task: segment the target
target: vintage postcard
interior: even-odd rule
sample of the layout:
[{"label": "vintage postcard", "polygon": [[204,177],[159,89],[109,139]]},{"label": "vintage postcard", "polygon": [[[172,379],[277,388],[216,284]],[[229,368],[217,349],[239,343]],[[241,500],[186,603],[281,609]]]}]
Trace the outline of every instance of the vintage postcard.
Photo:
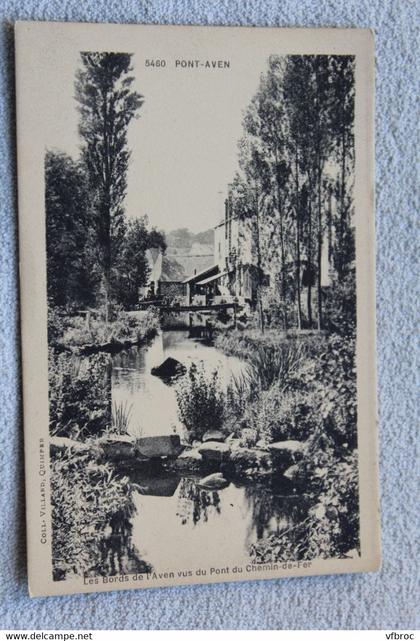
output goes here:
[{"label": "vintage postcard", "polygon": [[16,26],[17,113],[23,373],[29,584],[32,596],[375,570],[380,564],[376,429],[374,183],[374,41],[370,30],[150,26],[19,22]]}]

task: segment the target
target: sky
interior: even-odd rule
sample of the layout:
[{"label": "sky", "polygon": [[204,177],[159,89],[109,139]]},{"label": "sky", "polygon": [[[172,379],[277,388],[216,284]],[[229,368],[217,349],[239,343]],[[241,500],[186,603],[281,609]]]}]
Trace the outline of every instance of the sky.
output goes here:
[{"label": "sky", "polygon": [[[262,51],[257,61],[252,54],[252,60],[236,51],[235,55],[223,56],[230,59],[230,69],[184,69],[175,67],[175,60],[167,57],[167,68],[146,68],[143,54],[135,52],[132,59],[134,80],[133,86],[144,98],[144,103],[139,113],[140,117],[130,123],[128,137],[131,154],[125,207],[128,217],[148,215],[150,224],[167,231],[184,226],[195,232],[203,231],[217,224],[223,216],[223,204],[227,187],[238,167],[237,143],[242,134],[242,114],[257,90],[261,73],[266,67],[268,55]],[[51,93],[45,144],[47,148],[57,148],[77,157],[80,141],[77,133],[78,119],[77,104],[74,98],[74,81],[76,69],[80,66],[80,57],[76,51],[70,51],[63,60],[55,60],[53,73],[57,80],[48,86]],[[199,58],[204,61],[210,57],[205,55]]]}]

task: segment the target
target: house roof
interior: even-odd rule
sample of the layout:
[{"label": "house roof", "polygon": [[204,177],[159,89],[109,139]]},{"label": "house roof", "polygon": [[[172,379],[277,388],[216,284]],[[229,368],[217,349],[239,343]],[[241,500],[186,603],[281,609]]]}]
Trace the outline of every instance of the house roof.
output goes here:
[{"label": "house roof", "polygon": [[204,285],[217,280],[221,279],[221,278],[229,273],[228,271],[223,271],[225,272],[218,273],[216,274],[199,281],[195,284],[199,285]]},{"label": "house roof", "polygon": [[166,255],[163,255],[162,260],[162,268],[160,277],[160,281],[165,282],[183,282],[185,276],[185,272],[182,264],[173,257],[170,257]]},{"label": "house roof", "polygon": [[212,265],[212,266],[205,269],[185,279],[183,282],[186,283],[192,282],[200,280],[200,278],[206,278],[206,276],[211,276],[216,271],[218,272],[219,269],[217,265]]}]

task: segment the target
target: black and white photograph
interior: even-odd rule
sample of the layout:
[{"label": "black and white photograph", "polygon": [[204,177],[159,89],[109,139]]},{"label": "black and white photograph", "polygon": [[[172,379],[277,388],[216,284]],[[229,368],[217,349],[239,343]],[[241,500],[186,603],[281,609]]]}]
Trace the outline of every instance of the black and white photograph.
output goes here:
[{"label": "black and white photograph", "polygon": [[74,47],[48,71],[49,89],[38,172],[42,175],[47,357],[48,423],[40,448],[49,474],[45,497],[50,506],[50,580],[56,585],[82,585],[87,589],[110,589],[180,583],[254,579],[309,572],[314,563],[337,559],[349,568],[362,558],[360,521],[357,346],[357,281],[362,277],[356,255],[356,55],[286,52],[265,46],[246,53],[239,47],[209,56],[209,44],[193,57],[168,54],[170,47],[154,58],[140,40],[136,49]]}]

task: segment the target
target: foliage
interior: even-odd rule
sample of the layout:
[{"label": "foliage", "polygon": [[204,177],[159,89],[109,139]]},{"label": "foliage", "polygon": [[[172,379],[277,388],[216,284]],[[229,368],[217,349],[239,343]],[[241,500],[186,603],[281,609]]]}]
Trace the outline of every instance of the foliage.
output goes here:
[{"label": "foliage", "polygon": [[304,390],[295,390],[285,391],[274,385],[268,390],[262,392],[256,403],[250,405],[244,414],[243,422],[257,430],[258,438],[268,443],[285,440],[305,440],[318,426],[320,422],[318,415],[314,411],[314,394]]},{"label": "foliage", "polygon": [[210,374],[206,373],[204,365],[192,363],[187,372],[179,381],[175,389],[178,405],[179,418],[188,430],[189,440],[200,439],[207,430],[223,429],[225,413],[226,395],[222,388],[217,370],[215,370]]},{"label": "foliage", "polygon": [[47,319],[48,341],[49,345],[55,345],[61,342],[64,334],[68,329],[69,325],[71,322],[69,317],[63,308],[55,307],[49,299],[48,303],[47,314]]},{"label": "foliage", "polygon": [[120,310],[114,310],[111,315],[116,315],[114,320],[106,322],[103,310],[99,310],[98,313],[91,314],[88,320],[80,316],[71,317],[66,320],[65,328],[58,342],[64,345],[74,347],[81,347],[87,344],[99,345],[104,343],[121,342],[128,340],[134,342],[140,342],[151,337],[157,332],[159,325],[157,313],[150,309],[140,316],[131,316]]},{"label": "foliage", "polygon": [[110,356],[102,354],[78,359],[74,356],[67,353],[56,354],[50,348],[49,353],[49,384],[50,434],[75,438],[84,438],[88,436],[102,434],[111,424],[111,381]]},{"label": "foliage", "polygon": [[335,278],[326,295],[325,310],[326,308],[326,326],[329,331],[345,337],[350,337],[354,336],[356,328],[356,291],[355,270],[351,269],[345,276],[343,276],[341,281]]},{"label": "foliage", "polygon": [[82,67],[78,70],[75,85],[75,92],[80,115],[79,132],[83,141],[82,150],[82,160],[87,172],[89,190],[91,198],[97,251],[97,258],[101,267],[107,305],[111,298],[111,285],[112,271],[124,234],[124,211],[123,202],[126,194],[128,165],[130,154],[127,144],[128,125],[137,114],[143,103],[143,97],[131,88],[134,79],[130,74],[131,54],[101,52],[81,52]]},{"label": "foliage", "polygon": [[[324,320],[322,276],[322,247],[328,242],[329,259],[340,283],[354,264],[354,234],[352,229],[354,152],[354,60],[351,56],[297,55],[282,57],[273,55],[269,58],[267,70],[261,77],[259,86],[246,111],[243,123],[243,136],[239,142],[239,168],[232,180],[235,214],[246,220],[251,229],[256,249],[254,261],[271,277],[272,297],[264,301],[265,313],[270,324],[276,323],[284,329],[294,326],[312,328],[315,320],[320,330],[327,324],[328,317]],[[312,287],[316,289],[316,316],[313,311]],[[303,293],[306,288],[306,318]]]},{"label": "foliage", "polygon": [[131,495],[130,484],[126,478],[118,478],[109,464],[100,464],[88,454],[78,456],[68,451],[51,461],[52,549],[52,557],[54,580],[62,580],[73,575],[83,576],[105,572],[102,551],[107,529],[114,520],[122,522],[134,514],[135,510]]},{"label": "foliage", "polygon": [[319,503],[314,509],[308,525],[309,534],[308,539],[308,554],[313,558],[319,557],[328,558],[335,556],[342,556],[351,550],[359,548],[359,515],[358,492],[358,463],[357,452],[353,451],[341,460],[332,459],[329,464],[315,469],[314,473],[322,488],[318,498]]},{"label": "foliage", "polygon": [[47,263],[47,290],[50,305],[65,307],[71,305],[83,306],[92,303],[94,299],[94,290],[98,283],[98,278],[91,242],[91,215],[89,195],[85,172],[81,163],[62,152],[54,151],[47,151],[45,157],[45,191]]},{"label": "foliage", "polygon": [[325,558],[344,557],[350,553],[358,552],[360,547],[359,540],[358,470],[357,456],[354,451],[341,460],[331,459],[328,465],[323,461],[320,467],[314,466],[313,475],[320,489],[317,498],[317,502],[310,510],[307,517],[295,525],[265,539],[252,546],[250,551],[253,562],[264,563],[293,560],[309,560],[317,558]]},{"label": "foliage", "polygon": [[288,387],[292,378],[297,376],[305,361],[306,355],[304,343],[288,339],[277,344],[279,345],[265,346],[259,346],[249,354],[249,360],[251,367],[259,381],[262,390],[268,390],[273,384],[277,387],[278,393]]},{"label": "foliage", "polygon": [[119,435],[124,435],[128,434],[128,429],[131,420],[132,404],[129,405],[127,401],[118,403],[115,400],[112,407],[112,421],[111,432],[115,433]]},{"label": "foliage", "polygon": [[148,229],[148,220],[146,216],[141,218],[131,219],[126,222],[124,234],[120,244],[120,250],[114,258],[112,272],[112,290],[113,300],[117,301],[126,309],[133,308],[139,300],[139,288],[147,285],[150,272],[150,268],[146,256],[146,251],[151,248],[164,252],[166,248],[166,242],[163,233],[154,228]]},{"label": "foliage", "polygon": [[323,348],[311,367],[307,369],[302,382],[316,391],[316,399],[314,403],[313,412],[318,414],[322,420],[322,431],[331,437],[338,447],[344,445],[353,448],[357,446],[357,392],[355,354],[355,337],[343,337],[339,335],[331,335],[325,343]]}]

